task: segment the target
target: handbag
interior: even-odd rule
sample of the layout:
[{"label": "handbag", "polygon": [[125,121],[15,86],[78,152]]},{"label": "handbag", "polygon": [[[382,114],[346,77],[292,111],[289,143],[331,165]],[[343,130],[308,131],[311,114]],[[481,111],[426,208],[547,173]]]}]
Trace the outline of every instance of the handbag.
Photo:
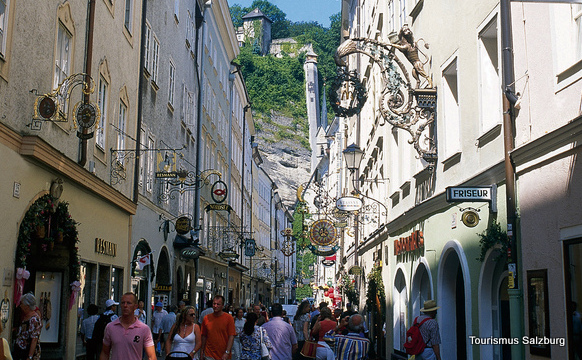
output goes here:
[{"label": "handbag", "polygon": [[317,350],[318,344],[317,342],[309,340],[306,340],[301,350],[300,354],[305,357],[310,358],[315,358]]},{"label": "handbag", "polygon": [[260,334],[261,350],[261,354],[262,360],[270,360],[271,358],[270,352],[269,350],[263,341],[263,329],[259,328]]}]

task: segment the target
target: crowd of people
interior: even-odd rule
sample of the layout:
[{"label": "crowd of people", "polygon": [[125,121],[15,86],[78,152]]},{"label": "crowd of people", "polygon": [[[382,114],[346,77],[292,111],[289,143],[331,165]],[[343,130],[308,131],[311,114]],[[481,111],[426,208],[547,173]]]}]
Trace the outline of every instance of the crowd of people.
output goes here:
[{"label": "crowd of people", "polygon": [[[265,306],[256,304],[246,309],[226,305],[224,297],[219,294],[209,301],[197,319],[197,309],[182,302],[165,310],[163,302],[156,302],[149,328],[144,303],[132,292],[124,293],[119,303],[110,299],[105,302],[105,312],[99,315],[97,306],[92,304],[87,307],[88,317],[81,322],[80,331],[88,360],[106,360],[111,359],[132,360],[153,359],[244,360],[367,360],[370,349],[370,342],[363,317],[347,303],[345,312],[339,308],[331,309],[325,301],[316,306],[307,301],[300,302],[291,321],[280,303],[273,304],[268,312]],[[30,293],[23,296],[20,303],[22,321],[13,348],[14,360],[40,359],[40,333],[42,329],[34,295]],[[419,358],[429,359],[433,358],[440,359],[439,349],[438,324],[434,322],[420,329],[428,348]],[[425,317],[435,319],[437,304],[430,303],[422,309]],[[121,316],[117,315],[119,305]]]}]

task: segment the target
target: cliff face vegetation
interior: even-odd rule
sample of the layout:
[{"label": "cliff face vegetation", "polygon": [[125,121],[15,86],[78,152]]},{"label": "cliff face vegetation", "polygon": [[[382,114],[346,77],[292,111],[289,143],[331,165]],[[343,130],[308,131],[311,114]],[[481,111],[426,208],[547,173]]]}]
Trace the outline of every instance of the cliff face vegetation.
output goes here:
[{"label": "cliff face vegetation", "polygon": [[[265,0],[255,0],[248,9],[235,4],[230,9],[233,22],[236,28],[243,25],[242,17],[256,8],[272,20],[272,39],[278,39],[277,53],[261,56],[251,40],[246,41],[236,62],[240,65],[246,84],[252,106],[256,130],[256,141],[259,145],[264,163],[262,166],[278,185],[281,197],[286,205],[292,208],[296,200],[295,195],[298,185],[309,180],[310,172],[309,123],[307,117],[305,94],[305,74],[303,68],[306,50],[310,46],[318,56],[319,88],[329,87],[325,80],[335,78],[335,64],[332,57],[340,42],[340,13],[331,16],[331,26],[326,28],[316,22],[292,22],[286,19],[286,14],[277,7]],[[322,92],[320,96],[322,104],[329,105]],[[334,116],[328,112],[328,122]]]}]

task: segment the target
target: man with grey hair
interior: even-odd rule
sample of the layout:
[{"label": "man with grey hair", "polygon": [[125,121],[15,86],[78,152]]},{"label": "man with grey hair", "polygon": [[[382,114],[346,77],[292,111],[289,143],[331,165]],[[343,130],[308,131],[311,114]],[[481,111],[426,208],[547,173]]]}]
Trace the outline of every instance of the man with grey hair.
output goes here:
[{"label": "man with grey hair", "polygon": [[348,335],[334,335],[335,345],[336,360],[364,360],[368,358],[370,346],[370,340],[359,335],[364,329],[364,320],[362,316],[358,314],[354,314],[348,318],[343,318],[340,324],[336,329],[336,331],[340,328],[347,326],[348,331]]}]

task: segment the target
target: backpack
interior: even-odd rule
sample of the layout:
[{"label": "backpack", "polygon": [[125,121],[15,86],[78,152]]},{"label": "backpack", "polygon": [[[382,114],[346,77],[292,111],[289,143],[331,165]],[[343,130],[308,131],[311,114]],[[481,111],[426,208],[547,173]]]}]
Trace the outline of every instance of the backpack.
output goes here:
[{"label": "backpack", "polygon": [[104,332],[107,325],[108,324],[112,321],[111,318],[114,314],[104,315],[106,314],[101,314],[99,318],[96,322],[94,326],[94,328],[91,340],[99,344],[102,344],[104,336]]},{"label": "backpack", "polygon": [[417,355],[423,352],[426,346],[423,338],[420,332],[420,326],[425,322],[431,319],[430,317],[425,319],[419,323],[417,321],[418,318],[415,318],[412,326],[407,330],[406,335],[406,341],[404,345],[407,354],[413,355]]}]

